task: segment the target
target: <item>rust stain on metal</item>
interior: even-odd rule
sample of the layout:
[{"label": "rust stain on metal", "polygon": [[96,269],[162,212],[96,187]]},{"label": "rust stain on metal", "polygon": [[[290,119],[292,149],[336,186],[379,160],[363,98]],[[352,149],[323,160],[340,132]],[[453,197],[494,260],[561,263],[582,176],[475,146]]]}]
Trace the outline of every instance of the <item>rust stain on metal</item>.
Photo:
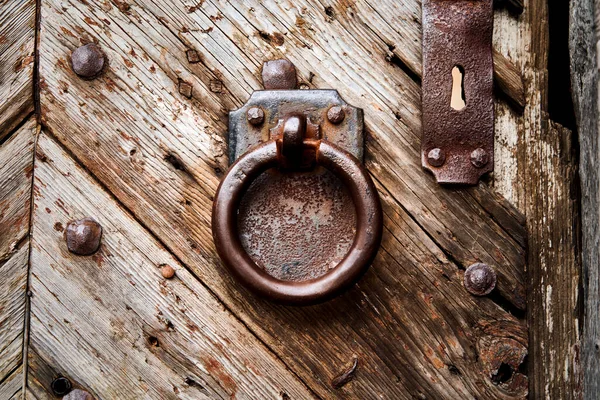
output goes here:
[{"label": "rust stain on metal", "polygon": [[179,93],[186,97],[187,98],[192,98],[193,90],[193,86],[187,82],[180,79],[179,84]]},{"label": "rust stain on metal", "polygon": [[[363,155],[363,129],[362,110],[347,105],[335,90],[267,90],[255,92],[243,107],[230,113],[230,159],[233,164],[217,191],[213,207],[213,235],[219,255],[235,277],[255,292],[272,300],[290,304],[308,304],[327,300],[352,285],[369,267],[378,249],[382,231],[382,214],[377,191],[361,162]],[[339,107],[345,117],[332,120],[327,114],[332,107]],[[257,108],[265,114],[260,124],[252,125]],[[263,73],[270,71],[266,64]]]},{"label": "rust stain on metal", "polygon": [[166,279],[170,279],[174,277],[175,275],[175,269],[169,265],[167,264],[163,264],[161,267],[161,275]]},{"label": "rust stain on metal", "polygon": [[295,66],[290,61],[283,59],[279,59],[266,62],[263,66],[262,75],[263,82],[265,89],[270,90],[281,90],[279,89],[288,90],[295,89],[297,84],[297,79]]},{"label": "rust stain on metal", "polygon": [[80,255],[90,255],[96,252],[99,248],[102,234],[102,228],[100,224],[91,217],[87,217],[82,219],[69,222],[67,225],[65,233],[67,245],[70,252]]},{"label": "rust stain on metal", "polygon": [[353,357],[352,365],[339,375],[333,379],[332,378],[331,384],[334,388],[338,389],[342,387],[351,381],[355,376],[358,364],[358,356]]},{"label": "rust stain on metal", "polygon": [[[476,184],[481,176],[493,170],[494,135],[493,72],[492,47],[493,9],[492,0],[467,1],[425,0],[423,4],[423,78],[422,87],[423,109],[422,166],[432,172],[439,183],[464,184]],[[457,67],[462,73],[462,89],[466,103],[463,109],[457,110],[451,106],[453,82],[452,72]],[[445,155],[445,161],[441,163],[431,159],[429,155],[433,149],[441,149]]]}]

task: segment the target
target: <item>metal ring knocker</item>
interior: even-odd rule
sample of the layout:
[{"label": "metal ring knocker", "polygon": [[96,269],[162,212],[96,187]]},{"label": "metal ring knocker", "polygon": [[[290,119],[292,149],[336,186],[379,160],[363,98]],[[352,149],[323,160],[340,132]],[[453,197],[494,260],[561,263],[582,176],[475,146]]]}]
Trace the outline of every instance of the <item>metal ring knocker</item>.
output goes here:
[{"label": "metal ring knocker", "polygon": [[[213,238],[219,255],[232,274],[247,287],[259,295],[281,303],[302,305],[316,303],[330,299],[356,282],[368,268],[376,255],[381,240],[382,230],[382,212],[378,193],[369,175],[354,156],[326,140],[306,139],[301,136],[303,119],[297,116],[291,116],[286,122],[282,138],[271,140],[252,148],[233,164],[218,188],[214,199],[212,221]],[[284,281],[271,276],[256,264],[245,251],[239,237],[237,225],[237,214],[242,197],[253,181],[262,173],[269,169],[284,166],[297,165],[298,157],[292,156],[308,153],[314,165],[323,166],[337,176],[348,189],[356,209],[357,223],[355,236],[348,252],[336,267],[320,277],[304,281]]]}]

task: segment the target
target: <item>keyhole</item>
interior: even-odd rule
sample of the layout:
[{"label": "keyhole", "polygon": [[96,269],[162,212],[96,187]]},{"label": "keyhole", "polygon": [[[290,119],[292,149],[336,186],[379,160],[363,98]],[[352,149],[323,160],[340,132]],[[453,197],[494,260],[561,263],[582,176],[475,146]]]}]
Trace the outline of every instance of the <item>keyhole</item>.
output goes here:
[{"label": "keyhole", "polygon": [[456,110],[459,111],[466,107],[466,101],[464,87],[464,68],[460,66],[455,66],[452,70],[452,74],[453,82],[451,100],[451,107]]}]

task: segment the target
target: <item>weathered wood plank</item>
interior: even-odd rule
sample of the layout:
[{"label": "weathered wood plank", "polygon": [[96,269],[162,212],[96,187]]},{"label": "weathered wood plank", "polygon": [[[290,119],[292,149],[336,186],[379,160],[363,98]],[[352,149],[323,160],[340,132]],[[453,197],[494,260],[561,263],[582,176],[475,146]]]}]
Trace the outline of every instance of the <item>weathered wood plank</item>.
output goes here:
[{"label": "weathered wood plank", "polygon": [[[489,335],[504,338],[498,328],[487,334],[483,326],[495,326],[491,321],[505,321],[517,327],[517,343],[524,343],[526,333],[521,323],[487,299],[472,299],[461,286],[461,269],[478,260],[487,261],[498,269],[500,293],[519,307],[524,307],[523,264],[523,231],[518,214],[509,207],[494,205],[493,196],[485,185],[465,193],[440,187],[421,171],[419,157],[420,117],[420,94],[418,85],[402,69],[387,61],[388,45],[380,39],[369,20],[360,24],[350,14],[347,20],[312,11],[313,2],[275,4],[208,2],[188,13],[187,4],[137,3],[91,7],[72,1],[66,9],[47,0],[42,6],[41,71],[42,121],[55,136],[198,277],[298,374],[320,396],[333,399],[341,395],[363,398],[378,393],[405,399],[413,395],[453,398],[514,398],[524,396],[524,385],[495,385],[491,379],[497,375],[479,356],[476,343]],[[359,286],[346,295],[328,304],[304,309],[277,307],[254,298],[238,286],[219,264],[213,249],[209,223],[212,197],[222,170],[227,169],[225,148],[226,112],[240,105],[259,82],[261,61],[284,54],[297,65],[303,83],[312,87],[335,87],[351,103],[363,105],[369,134],[367,165],[385,193],[384,205],[403,221],[396,229],[388,216],[382,253]],[[110,58],[110,68],[104,76],[92,82],[79,80],[69,69],[68,53],[81,43],[97,40]],[[328,381],[340,373],[355,354],[359,359],[359,370],[352,383],[335,390]],[[193,85],[193,98],[189,100],[177,93],[178,78]],[[185,52],[189,48],[197,49],[203,61],[189,65]],[[215,79],[223,84],[218,94],[210,90]]]},{"label": "weathered wood plank", "polygon": [[0,5],[0,140],[22,121],[24,117],[32,112],[34,108],[33,95],[33,74],[35,39],[35,0],[19,0],[17,1],[3,1]]},{"label": "weathered wood plank", "polygon": [[35,134],[35,119],[30,119],[6,142],[0,148],[0,262],[10,257],[27,234],[29,229],[29,222],[31,187],[31,175],[33,167],[33,149]]},{"label": "weathered wood plank", "polygon": [[599,5],[592,0],[583,0],[570,3],[570,35],[569,39],[571,74],[571,85],[579,138],[580,158],[582,236],[583,316],[583,325],[581,352],[581,368],[583,372],[583,399],[596,399],[600,397],[600,321],[597,316],[600,305],[600,176],[599,110],[598,49],[591,44],[598,43],[598,25],[594,25],[594,20],[600,9]]},{"label": "weathered wood plank", "polygon": [[23,368],[20,364],[12,373],[10,376],[4,378],[4,379],[0,384],[0,399],[15,400],[22,399]]},{"label": "weathered wood plank", "polygon": [[24,241],[11,258],[0,266],[0,273],[3,277],[0,283],[0,393],[12,391],[15,384],[13,375],[22,362],[23,340],[23,334],[25,318],[25,310],[29,241]]},{"label": "weathered wood plank", "polygon": [[[284,391],[292,398],[312,398],[307,388],[187,271],[101,189],[56,144],[42,134],[37,151],[44,158],[35,166],[35,206],[32,242],[30,351],[32,360],[29,371],[31,379],[42,383],[45,392],[34,390],[37,397],[44,398],[54,376],[44,373],[38,366],[43,363],[103,398],[127,399],[132,398],[279,398]],[[98,253],[89,257],[74,256],[68,252],[62,233],[67,221],[91,215],[103,226],[102,246]],[[165,280],[160,273],[161,264],[170,265],[177,270],[175,279]]]}]

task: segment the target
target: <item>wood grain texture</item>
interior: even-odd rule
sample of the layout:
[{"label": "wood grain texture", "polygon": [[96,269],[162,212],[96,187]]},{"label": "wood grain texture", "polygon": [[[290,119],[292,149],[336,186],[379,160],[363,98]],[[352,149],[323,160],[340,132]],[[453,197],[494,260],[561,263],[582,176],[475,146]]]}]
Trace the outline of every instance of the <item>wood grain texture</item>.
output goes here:
[{"label": "wood grain texture", "polygon": [[12,129],[20,123],[24,117],[32,112],[34,108],[33,95],[33,74],[35,39],[35,0],[15,0],[0,2],[0,139],[12,131]]},{"label": "wood grain texture", "polygon": [[[419,158],[420,116],[420,88],[390,54],[390,45],[380,38],[391,25],[380,16],[410,18],[412,13],[382,11],[376,20],[361,1],[329,10],[329,4],[301,1],[276,3],[207,1],[196,7],[177,1],[167,6],[158,2],[102,3],[97,7],[76,2],[43,1],[40,49],[42,122],[61,143],[205,284],[318,395],[325,398],[387,396],[398,398],[522,398],[526,393],[526,379],[519,370],[527,338],[523,323],[489,299],[473,299],[462,287],[462,270],[475,261],[486,261],[498,269],[500,294],[519,309],[525,306],[523,269],[525,237],[522,216],[509,204],[499,200],[486,184],[467,190],[441,188],[421,170]],[[367,165],[381,190],[386,211],[386,231],[381,253],[366,277],[349,293],[329,303],[309,308],[282,308],[255,298],[238,286],[218,262],[211,239],[210,216],[213,195],[226,163],[226,113],[239,106],[259,84],[261,62],[284,55],[296,64],[303,86],[336,88],[348,102],[364,107],[368,134]],[[80,81],[69,69],[69,54],[78,44],[97,41],[108,55],[110,68],[95,81]],[[503,360],[494,351],[500,342],[508,344],[514,357],[506,383],[494,383]],[[355,355],[359,360],[355,378],[338,390],[329,381],[344,371]],[[414,37],[419,48],[420,32],[405,37],[390,29],[397,50]],[[191,100],[178,93],[179,80],[193,85]],[[202,62],[188,64],[186,50],[197,49]]]},{"label": "wood grain texture", "polygon": [[0,262],[8,259],[16,250],[19,244],[27,235],[29,228],[30,200],[31,192],[31,175],[33,167],[33,150],[35,130],[35,120],[30,119],[6,142],[0,148],[0,195]]},{"label": "wood grain texture", "polygon": [[598,31],[594,29],[595,11],[598,13],[598,3],[594,9],[594,0],[577,1],[570,4],[570,35],[569,39],[571,74],[571,83],[579,138],[580,160],[582,231],[583,300],[584,304],[581,355],[581,366],[583,373],[583,399],[596,399],[600,397],[600,322],[598,318],[598,309],[600,305],[600,171],[599,116],[598,55],[596,46],[591,45],[598,42]]},{"label": "wood grain texture", "polygon": [[[28,258],[29,250],[28,241],[24,241],[11,258],[0,266],[0,272],[3,278],[0,282],[0,334],[0,393],[12,394],[16,393],[15,386],[18,379],[14,376],[19,373],[22,362],[23,342],[23,333],[24,327]],[[4,396],[0,395],[0,398],[9,398]],[[22,380],[18,383],[21,388]]]},{"label": "wood grain texture", "polygon": [[[280,398],[284,392],[291,398],[307,399],[313,397],[301,382],[233,316],[212,295],[105,192],[95,183],[51,140],[42,134],[37,151],[44,159],[36,165],[34,226],[32,246],[31,292],[30,379],[40,383],[45,390],[39,391],[36,384],[30,385],[38,399],[48,398],[48,387],[58,372],[101,398],[113,399],[166,398],[210,399],[217,398],[237,398],[241,399]],[[94,256],[84,257],[69,253],[63,235],[67,221],[91,215],[104,227],[101,248]],[[175,267],[176,277],[170,280],[163,279],[159,267],[165,264]]]},{"label": "wood grain texture", "polygon": [[[0,399],[13,400],[19,400],[23,399],[22,393],[23,375],[23,366],[19,365],[12,373],[12,374],[4,379],[0,385]],[[31,399],[31,397],[27,397],[27,399]]]}]

